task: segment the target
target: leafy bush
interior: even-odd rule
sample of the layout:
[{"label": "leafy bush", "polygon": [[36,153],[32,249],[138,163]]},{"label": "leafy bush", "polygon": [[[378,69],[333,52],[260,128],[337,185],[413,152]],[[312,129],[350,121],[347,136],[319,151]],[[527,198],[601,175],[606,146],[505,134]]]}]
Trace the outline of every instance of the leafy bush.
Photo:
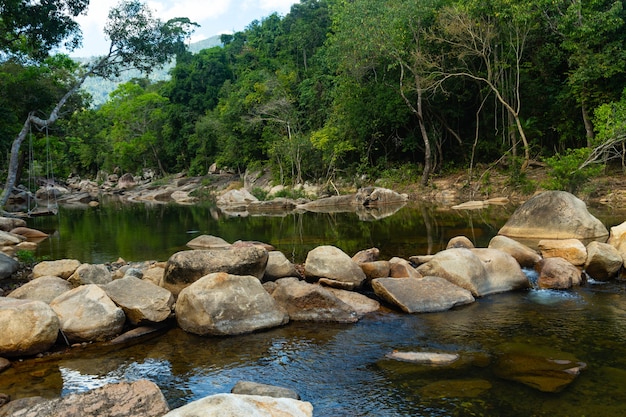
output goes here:
[{"label": "leafy bush", "polygon": [[588,158],[591,150],[588,148],[581,148],[577,149],[569,149],[562,155],[558,154],[545,160],[549,168],[548,174],[550,178],[543,184],[544,188],[555,190],[561,190],[576,193],[591,178],[601,173],[604,168],[604,164],[588,165],[584,168],[580,168],[581,164]]}]

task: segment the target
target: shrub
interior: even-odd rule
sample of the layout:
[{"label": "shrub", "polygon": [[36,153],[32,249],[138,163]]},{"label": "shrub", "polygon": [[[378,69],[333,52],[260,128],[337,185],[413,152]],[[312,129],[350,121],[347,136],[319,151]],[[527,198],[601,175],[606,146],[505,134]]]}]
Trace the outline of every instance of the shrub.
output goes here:
[{"label": "shrub", "polygon": [[581,164],[588,158],[590,152],[590,148],[581,148],[577,149],[569,149],[562,155],[558,154],[545,160],[549,168],[549,179],[542,185],[547,189],[568,191],[575,194],[591,178],[601,173],[604,167],[604,164],[592,164],[580,169]]}]

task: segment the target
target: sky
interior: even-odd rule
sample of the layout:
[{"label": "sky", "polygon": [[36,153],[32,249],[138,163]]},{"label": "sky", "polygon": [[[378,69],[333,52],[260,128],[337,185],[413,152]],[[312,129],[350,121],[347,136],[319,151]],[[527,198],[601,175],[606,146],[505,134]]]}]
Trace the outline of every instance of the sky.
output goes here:
[{"label": "sky", "polygon": [[[150,8],[155,12],[155,16],[165,21],[175,17],[186,17],[200,25],[191,36],[191,43],[216,35],[224,33],[232,33],[243,30],[254,20],[260,20],[277,11],[282,17],[288,13],[292,4],[300,2],[297,0],[145,0]],[[81,26],[83,34],[83,47],[70,53],[71,56],[80,57],[86,57],[105,54],[108,47],[108,43],[103,32],[104,25],[110,8],[118,4],[120,0],[91,0],[88,11],[87,16],[80,16],[76,19]]]}]

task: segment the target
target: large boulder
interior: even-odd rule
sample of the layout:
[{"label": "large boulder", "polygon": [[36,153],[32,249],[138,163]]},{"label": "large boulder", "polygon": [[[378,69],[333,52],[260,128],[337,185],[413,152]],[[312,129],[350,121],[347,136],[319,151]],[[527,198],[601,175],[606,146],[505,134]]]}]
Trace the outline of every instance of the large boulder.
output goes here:
[{"label": "large boulder", "polygon": [[475,300],[471,292],[456,285],[443,278],[432,276],[421,278],[379,278],[372,280],[372,286],[376,295],[389,303],[398,307],[403,311],[407,313],[419,313],[444,311],[456,306],[474,302]]},{"label": "large boulder", "polygon": [[584,267],[588,275],[594,279],[604,281],[616,276],[623,264],[623,260],[618,250],[610,244],[593,241],[587,245],[587,258]]},{"label": "large boulder", "polygon": [[16,272],[19,268],[19,262],[12,258],[0,252],[0,280],[5,279],[9,277]]},{"label": "large boulder", "polygon": [[71,394],[61,398],[46,400],[17,411],[11,415],[23,417],[150,417],[161,416],[168,412],[169,408],[163,394],[155,383],[144,379],[131,382],[122,382],[108,385],[85,392]]},{"label": "large boulder", "polygon": [[424,277],[406,260],[398,257],[394,257],[389,260],[389,266],[390,268],[388,277],[399,278],[420,278]]},{"label": "large boulder", "polygon": [[7,232],[17,227],[26,227],[27,223],[24,219],[8,217],[0,216],[0,231],[5,231]]},{"label": "large boulder", "polygon": [[370,206],[374,206],[390,204],[399,204],[406,203],[409,197],[405,194],[401,194],[389,189],[377,187],[365,187],[358,190],[354,198],[357,204],[368,207]]},{"label": "large boulder", "polygon": [[250,203],[258,201],[258,199],[248,191],[245,189],[233,189],[235,190],[230,190],[218,197],[216,203],[218,207],[233,208],[243,208],[247,207]]},{"label": "large boulder", "polygon": [[498,234],[520,239],[561,239],[572,238],[584,240],[604,238],[609,235],[608,231],[601,221],[589,213],[585,203],[573,195],[563,191],[548,191],[537,195],[528,200],[517,209],[501,229]]},{"label": "large boulder", "polygon": [[55,311],[59,318],[64,335],[72,342],[97,341],[102,341],[112,338],[120,333],[125,322],[125,315],[122,309],[116,306],[112,300],[108,297],[105,291],[95,284],[89,284],[78,287],[59,296],[50,303],[50,307]]},{"label": "large boulder", "polygon": [[19,299],[39,300],[49,304],[53,299],[62,294],[73,289],[72,284],[61,278],[54,276],[44,276],[32,280],[11,292],[8,297]]},{"label": "large boulder", "polygon": [[277,302],[289,315],[290,320],[299,321],[332,322],[352,323],[358,321],[358,314],[351,306],[343,302],[331,292],[318,284],[313,284],[298,280],[297,278],[284,278],[276,281],[277,286],[271,294]]},{"label": "large boulder", "polygon": [[27,239],[40,240],[48,237],[48,234],[38,230],[30,228],[24,227],[16,227],[9,232],[13,234],[19,235]]},{"label": "large boulder", "polygon": [[236,335],[279,326],[287,323],[289,319],[288,315],[267,292],[256,277],[232,275],[225,273],[212,273],[201,278],[181,291],[176,304],[176,316],[178,323],[182,329],[188,332],[200,335]]},{"label": "large boulder", "polygon": [[277,398],[266,396],[231,394],[215,394],[190,403],[182,407],[172,410],[162,417],[194,417],[198,416],[207,417],[236,417],[240,416],[253,417],[313,417],[313,407],[310,402],[305,402],[289,398]]},{"label": "large boulder", "polygon": [[99,264],[81,264],[76,270],[67,280],[76,287],[82,285],[92,284],[105,285],[112,281],[112,274],[105,265]]},{"label": "large boulder", "polygon": [[308,280],[319,280],[326,285],[344,289],[354,289],[360,287],[366,278],[365,274],[356,262],[353,261],[347,254],[337,247],[331,246],[320,246],[308,252],[305,264],[305,275]]},{"label": "large boulder", "polygon": [[496,249],[509,254],[515,258],[522,268],[533,268],[535,264],[541,260],[541,255],[529,247],[511,238],[501,235],[499,235],[492,238],[488,246],[491,249]]},{"label": "large boulder", "polygon": [[616,248],[623,260],[626,262],[626,221],[618,225],[611,227],[610,231],[610,235],[607,241],[607,243]]},{"label": "large boulder", "polygon": [[356,312],[359,317],[369,313],[374,312],[380,309],[380,303],[377,301],[363,294],[353,291],[343,290],[331,287],[324,287],[339,299],[351,307]]},{"label": "large boulder", "polygon": [[585,264],[587,257],[587,251],[585,246],[579,239],[567,239],[555,240],[549,239],[551,240],[540,240],[537,244],[543,258],[559,257],[564,259],[576,266],[581,266]]},{"label": "large boulder", "polygon": [[57,276],[64,279],[68,279],[77,269],[81,265],[80,261],[72,259],[61,259],[63,260],[47,261],[43,261],[34,266],[32,272],[33,278],[38,278],[44,276]]},{"label": "large boulder", "polygon": [[500,251],[492,249],[477,249],[453,248],[439,252],[428,261],[417,268],[418,272],[424,276],[437,276],[446,279],[452,283],[471,292],[474,297],[481,297],[489,294],[508,291],[523,288],[528,288],[529,283],[519,264],[512,256]]},{"label": "large boulder", "polygon": [[273,281],[281,278],[292,277],[298,277],[299,273],[296,269],[294,264],[288,260],[286,256],[281,251],[270,251],[268,254],[268,260],[263,280],[266,281]]},{"label": "large boulder", "polygon": [[45,302],[33,300],[24,300],[0,297],[0,356],[12,357],[32,355],[46,351],[54,344],[57,339],[60,326],[58,317],[52,309]]},{"label": "large boulder", "polygon": [[540,273],[537,282],[538,287],[542,289],[568,289],[574,286],[579,286],[582,282],[581,270],[563,258],[554,257],[554,258],[545,258],[536,265],[536,270]]},{"label": "large boulder", "polygon": [[238,246],[225,249],[180,251],[171,256],[167,262],[161,286],[167,289],[177,296],[181,290],[205,275],[212,273],[221,272],[236,275],[246,276],[251,275],[261,280],[264,274],[268,259],[268,252],[264,248],[254,245],[248,246]]},{"label": "large boulder", "polygon": [[174,302],[174,298],[171,292],[150,282],[128,275],[123,278],[115,280],[102,287],[109,297],[113,301],[124,310],[126,316],[131,323],[135,325],[149,323],[157,323],[165,320],[171,315]]}]

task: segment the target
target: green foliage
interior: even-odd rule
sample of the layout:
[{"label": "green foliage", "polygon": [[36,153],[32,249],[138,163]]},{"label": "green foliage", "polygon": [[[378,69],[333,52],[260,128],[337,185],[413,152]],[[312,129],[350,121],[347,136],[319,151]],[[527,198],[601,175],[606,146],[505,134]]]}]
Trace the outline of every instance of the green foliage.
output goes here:
[{"label": "green foliage", "polygon": [[18,261],[22,264],[28,265],[31,266],[37,263],[37,258],[34,253],[33,251],[27,250],[20,250],[16,251],[15,255]]},{"label": "green foliage", "polygon": [[416,165],[406,163],[408,164],[403,164],[396,167],[384,168],[380,171],[379,181],[382,186],[392,188],[399,185],[405,185],[418,182],[421,175],[422,169]]},{"label": "green foliage", "polygon": [[580,148],[578,149],[568,149],[563,155],[557,154],[555,156],[544,159],[549,168],[549,175],[550,179],[543,185],[547,189],[567,191],[575,194],[591,178],[598,175],[605,167],[599,164],[593,165],[589,165],[583,168],[579,167],[586,161],[590,153],[590,149],[586,148]]},{"label": "green foliage", "polygon": [[273,198],[283,198],[294,199],[305,198],[307,197],[303,189],[287,188],[282,188],[284,189],[280,190],[273,195]]},{"label": "green foliage", "polygon": [[268,191],[265,190],[259,187],[255,187],[251,190],[251,194],[255,197],[260,201],[266,201],[268,196]]}]

